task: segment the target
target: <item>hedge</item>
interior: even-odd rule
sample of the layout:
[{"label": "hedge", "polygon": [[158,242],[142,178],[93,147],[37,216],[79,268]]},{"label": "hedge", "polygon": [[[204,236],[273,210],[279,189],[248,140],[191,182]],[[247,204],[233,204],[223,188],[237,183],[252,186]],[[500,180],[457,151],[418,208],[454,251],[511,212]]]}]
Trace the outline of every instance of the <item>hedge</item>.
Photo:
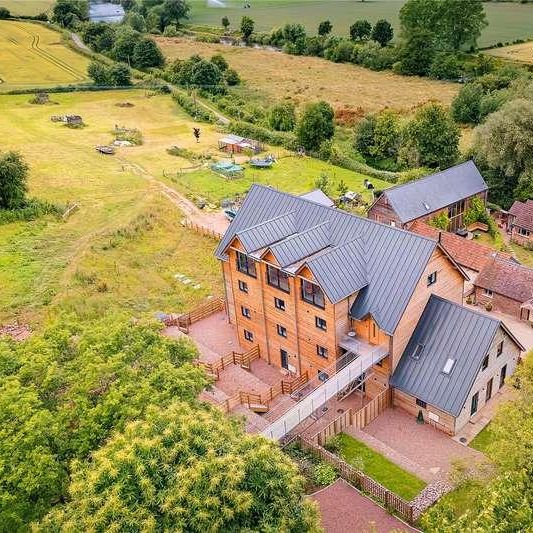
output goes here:
[{"label": "hedge", "polygon": [[170,92],[172,93],[172,98],[192,117],[199,121],[213,123],[217,123],[217,118],[215,114],[205,108],[201,103],[197,102],[190,96],[183,92],[174,89]]},{"label": "hedge", "polygon": [[245,137],[254,139],[273,145],[282,146],[289,150],[296,150],[298,147],[298,143],[295,135],[288,132],[281,132],[273,131],[261,126],[242,121],[232,121],[227,128],[233,133]]}]

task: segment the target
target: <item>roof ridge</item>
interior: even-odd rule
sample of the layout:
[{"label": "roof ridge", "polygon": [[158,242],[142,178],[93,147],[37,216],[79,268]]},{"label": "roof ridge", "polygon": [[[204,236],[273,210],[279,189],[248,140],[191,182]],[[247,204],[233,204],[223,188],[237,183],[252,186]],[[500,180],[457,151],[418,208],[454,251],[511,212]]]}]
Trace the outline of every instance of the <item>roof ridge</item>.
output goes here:
[{"label": "roof ridge", "polygon": [[[532,273],[533,275],[533,268],[528,267],[528,266],[521,263],[517,262],[500,255],[498,251],[494,251],[497,253],[493,256],[492,261],[492,263],[500,262],[501,263],[505,263],[513,267],[516,267]],[[488,264],[487,267],[489,266]]]},{"label": "roof ridge", "polygon": [[286,242],[299,237],[311,231],[326,225],[330,224],[329,218],[328,220],[322,222],[301,231],[297,231],[281,240],[276,242],[271,245],[267,247],[276,246]]},{"label": "roof ridge", "polygon": [[295,214],[295,210],[293,210],[286,213],[277,216],[259,223],[252,226],[247,227],[244,229],[236,232],[235,235],[238,235],[250,230],[260,227],[269,222],[271,222],[293,214]]},{"label": "roof ridge", "polygon": [[436,294],[432,293],[430,296],[430,301],[433,297],[433,299],[437,299],[454,307],[459,308],[467,312],[477,315],[490,321],[495,322],[499,324],[503,324],[501,320],[487,315],[479,311],[474,309],[470,309],[470,308],[456,302],[454,302]]}]

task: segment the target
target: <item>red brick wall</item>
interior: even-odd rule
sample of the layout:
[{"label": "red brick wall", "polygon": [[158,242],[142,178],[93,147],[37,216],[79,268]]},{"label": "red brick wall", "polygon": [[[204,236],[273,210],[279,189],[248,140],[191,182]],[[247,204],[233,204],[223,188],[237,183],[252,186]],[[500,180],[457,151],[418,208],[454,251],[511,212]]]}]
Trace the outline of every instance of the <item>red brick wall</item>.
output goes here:
[{"label": "red brick wall", "polygon": [[529,237],[524,236],[519,234],[516,227],[512,227],[511,236],[511,240],[516,243],[522,246],[533,246],[533,233],[530,233]]},{"label": "red brick wall", "polygon": [[391,226],[391,222],[394,222],[397,227],[403,227],[401,221],[392,207],[389,203],[384,193],[375,203],[370,209],[368,213],[368,218]]},{"label": "red brick wall", "polygon": [[475,291],[476,303],[480,305],[485,306],[488,302],[492,303],[492,310],[501,312],[516,318],[520,318],[520,310],[521,302],[517,301],[496,293],[493,293],[492,298],[485,295],[483,289],[476,286]]}]

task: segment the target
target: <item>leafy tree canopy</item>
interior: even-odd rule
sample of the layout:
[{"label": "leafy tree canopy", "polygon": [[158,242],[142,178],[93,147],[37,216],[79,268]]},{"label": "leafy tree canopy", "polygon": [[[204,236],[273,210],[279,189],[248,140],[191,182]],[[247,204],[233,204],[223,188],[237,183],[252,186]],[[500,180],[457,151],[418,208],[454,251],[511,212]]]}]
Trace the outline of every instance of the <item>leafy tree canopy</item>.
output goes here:
[{"label": "leafy tree canopy", "polygon": [[322,101],[313,104],[309,104],[305,109],[297,124],[296,133],[299,143],[305,148],[309,150],[315,150],[319,148],[322,142],[332,138],[334,134],[334,112],[331,106],[326,102]]},{"label": "leafy tree canopy", "polygon": [[59,529],[104,530],[187,531],[194,532],[217,531],[292,531],[313,532],[319,530],[315,506],[303,498],[303,481],[294,465],[275,444],[255,435],[246,435],[236,422],[229,419],[215,409],[194,409],[184,403],[175,403],[165,408],[151,407],[144,420],[129,423],[123,431],[115,434],[107,444],[93,454],[91,464],[75,464],[69,504],[50,513],[40,524],[41,531],[55,531]]},{"label": "leafy tree canopy", "polygon": [[245,16],[243,16],[241,20],[240,30],[242,34],[245,41],[248,42],[248,41],[254,30],[254,21],[251,17]]},{"label": "leafy tree canopy", "polygon": [[332,24],[329,20],[325,20],[325,21],[320,22],[318,26],[318,34],[321,36],[325,36],[330,34],[333,28]]},{"label": "leafy tree canopy", "polygon": [[349,30],[351,39],[360,41],[369,39],[371,35],[372,27],[371,23],[367,20],[358,20],[353,24],[351,25]]},{"label": "leafy tree canopy", "polygon": [[296,113],[294,104],[287,102],[282,102],[271,107],[268,114],[268,121],[270,128],[271,128],[277,131],[291,131],[294,129],[296,122]]},{"label": "leafy tree canopy", "polygon": [[162,52],[157,44],[153,39],[144,37],[140,39],[135,45],[132,52],[132,63],[134,67],[141,69],[153,67],[160,67],[164,65],[165,60]]},{"label": "leafy tree canopy", "polygon": [[89,10],[88,0],[58,0],[54,5],[52,12],[52,21],[64,27],[72,27],[77,23],[83,21],[88,20]]},{"label": "leafy tree canopy", "polygon": [[394,37],[394,32],[391,24],[385,19],[380,19],[382,20],[378,20],[372,30],[371,36],[372,40],[376,41],[383,47],[387,45]]},{"label": "leafy tree canopy", "polygon": [[29,167],[24,160],[21,154],[13,151],[2,153],[0,151],[0,209],[17,209],[23,207],[26,201],[27,185],[27,178]]}]

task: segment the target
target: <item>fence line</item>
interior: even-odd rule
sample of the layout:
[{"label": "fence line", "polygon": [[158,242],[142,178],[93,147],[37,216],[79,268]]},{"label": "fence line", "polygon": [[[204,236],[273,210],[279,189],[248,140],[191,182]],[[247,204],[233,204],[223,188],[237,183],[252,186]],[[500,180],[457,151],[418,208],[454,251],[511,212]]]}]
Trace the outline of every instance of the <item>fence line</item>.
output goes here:
[{"label": "fence line", "polygon": [[214,239],[218,240],[222,239],[222,234],[212,229],[205,226],[194,223],[189,220],[183,220],[182,223],[183,226],[192,230],[204,236],[210,237]]},{"label": "fence line", "polygon": [[351,407],[334,420],[327,426],[313,437],[313,441],[319,445],[324,446],[328,439],[344,431],[344,429],[353,425],[358,429],[362,429],[380,415],[384,410],[392,405],[392,388],[387,388],[370,401],[369,403],[359,410],[355,412]]},{"label": "fence line", "polygon": [[319,445],[300,436],[296,440],[303,449],[309,451],[322,460],[332,465],[338,472],[340,476],[361,491],[370,495],[384,504],[386,508],[397,513],[410,524],[414,524],[414,508],[411,504],[389,490],[376,481],[365,474],[357,470],[343,460]]},{"label": "fence line", "polygon": [[224,298],[220,297],[215,297],[202,304],[188,312],[179,315],[171,314],[166,318],[164,322],[166,326],[177,326],[185,333],[189,333],[189,326],[211,315],[226,309],[226,302]]}]

